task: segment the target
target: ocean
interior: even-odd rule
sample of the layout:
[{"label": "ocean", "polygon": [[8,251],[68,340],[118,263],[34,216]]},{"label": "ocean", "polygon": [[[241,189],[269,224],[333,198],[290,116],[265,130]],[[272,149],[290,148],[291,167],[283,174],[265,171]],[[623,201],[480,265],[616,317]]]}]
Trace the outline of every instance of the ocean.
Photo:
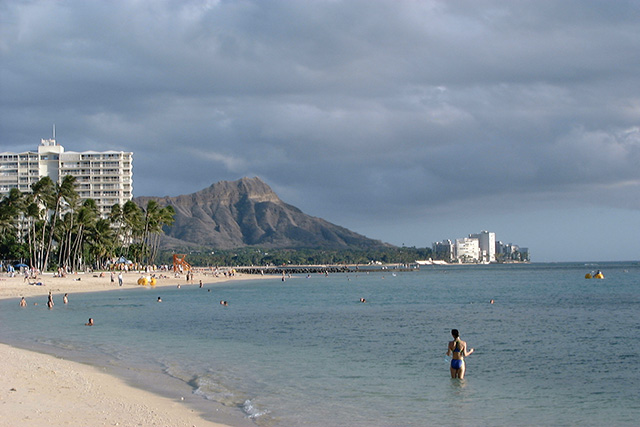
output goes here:
[{"label": "ocean", "polygon": [[[564,426],[636,425],[640,416],[640,262],[622,263],[568,263],[424,267],[414,272],[368,272],[266,279],[168,288],[143,288],[71,295],[67,307],[56,294],[54,310],[46,309],[46,297],[30,297],[28,308],[20,308],[16,299],[0,301],[0,342],[100,366],[133,384],[185,402],[212,419],[238,426],[528,426],[549,425]],[[451,379],[445,354],[452,327],[460,330],[461,337],[475,352],[466,359],[467,372],[465,380]],[[585,279],[586,272],[601,269],[606,279]],[[95,327],[83,326],[90,316],[95,319]]]}]

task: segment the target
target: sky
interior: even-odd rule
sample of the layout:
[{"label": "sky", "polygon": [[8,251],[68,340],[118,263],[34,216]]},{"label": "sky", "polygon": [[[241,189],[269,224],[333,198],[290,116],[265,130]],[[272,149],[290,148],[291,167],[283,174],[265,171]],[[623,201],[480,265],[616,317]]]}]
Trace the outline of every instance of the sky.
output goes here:
[{"label": "sky", "polygon": [[521,1],[437,0],[267,0],[41,1],[0,0],[0,151],[22,152],[36,149],[41,138],[50,138],[55,123],[57,141],[68,151],[113,150],[134,152],[134,196],[172,196],[193,193],[219,181],[258,176],[288,204],[364,235],[400,246],[430,247],[434,241],[459,238],[484,230],[495,231],[497,240],[529,248],[533,262],[640,260],[640,1],[542,0]]}]

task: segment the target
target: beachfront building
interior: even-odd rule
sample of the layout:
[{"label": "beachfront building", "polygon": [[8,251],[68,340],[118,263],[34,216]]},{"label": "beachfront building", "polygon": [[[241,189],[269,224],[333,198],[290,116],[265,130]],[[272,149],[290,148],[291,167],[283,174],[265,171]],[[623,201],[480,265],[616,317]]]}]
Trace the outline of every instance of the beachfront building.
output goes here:
[{"label": "beachfront building", "polygon": [[434,242],[432,245],[432,249],[433,257],[438,260],[442,260],[447,262],[451,262],[454,260],[455,248],[454,243],[450,240],[444,240],[441,242]]},{"label": "beachfront building", "polygon": [[480,233],[474,234],[469,234],[467,238],[456,239],[454,244],[450,239],[432,243],[432,252],[434,259],[447,262],[468,263],[479,263],[526,262],[530,262],[529,250],[510,243],[506,244],[496,240],[496,235],[494,232],[482,231]]},{"label": "beachfront building", "polygon": [[495,262],[496,260],[495,253],[496,255],[496,237],[495,233],[486,231],[481,231],[480,233],[474,234],[470,234],[468,238],[473,238],[478,239],[479,243],[480,253],[481,256],[480,261],[483,262]]},{"label": "beachfront building", "polygon": [[462,238],[460,239],[456,239],[455,246],[455,258],[458,262],[463,263],[476,263],[480,261],[481,257],[479,241],[477,238]]},{"label": "beachfront building", "polygon": [[501,242],[496,242],[496,251],[501,257],[504,261],[523,261],[525,262],[530,261],[529,251],[528,248],[520,247],[517,245],[509,243],[510,244],[504,244]]},{"label": "beachfront building", "polygon": [[76,152],[65,152],[64,147],[58,144],[54,139],[42,139],[37,151],[18,153],[0,152],[0,197],[8,194],[12,188],[16,188],[23,192],[30,192],[32,184],[38,181],[44,176],[48,176],[55,182],[60,183],[67,174],[76,177],[75,188],[81,200],[91,199],[95,200],[102,216],[106,216],[114,204],[122,205],[128,201],[132,200],[133,194],[132,152],[114,151],[98,152],[94,151]]}]

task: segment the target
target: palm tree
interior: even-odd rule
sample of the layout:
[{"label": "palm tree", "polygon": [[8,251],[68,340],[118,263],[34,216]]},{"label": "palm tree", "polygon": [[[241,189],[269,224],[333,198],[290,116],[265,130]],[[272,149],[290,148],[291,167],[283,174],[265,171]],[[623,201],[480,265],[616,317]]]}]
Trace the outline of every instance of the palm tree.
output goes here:
[{"label": "palm tree", "polygon": [[28,236],[29,240],[31,256],[31,266],[44,270],[44,258],[46,237],[46,233],[48,226],[47,216],[46,214],[54,198],[54,192],[55,186],[50,177],[46,176],[30,186],[32,191],[28,196],[28,203],[26,207],[26,214],[29,221],[29,232]]},{"label": "palm tree", "polygon": [[111,226],[110,221],[106,219],[98,219],[88,230],[87,242],[89,243],[89,254],[93,256],[94,265],[98,268],[104,265],[105,259],[112,256],[113,254],[115,243],[115,233]]},{"label": "palm tree", "polygon": [[60,236],[58,252],[58,266],[70,265],[70,261],[73,235],[76,228],[75,222],[77,216],[77,212],[81,205],[78,193],[74,190],[72,191],[67,191],[65,196],[66,206],[65,212],[62,218],[62,226],[59,235]]},{"label": "palm tree", "polygon": [[0,203],[0,231],[3,236],[16,230],[17,225],[17,221],[21,208],[21,204],[23,196],[21,192],[16,188],[12,188],[7,196],[4,197]]},{"label": "palm tree", "polygon": [[134,241],[134,239],[142,235],[142,211],[133,201],[127,201],[122,207],[118,204],[112,206],[111,212],[109,216],[110,220],[116,231],[116,239],[120,244],[120,249],[117,255],[122,256],[126,254],[125,249],[129,247]]},{"label": "palm tree", "polygon": [[147,244],[149,248],[149,264],[155,264],[155,258],[158,252],[161,236],[163,233],[163,227],[172,225],[174,223],[175,209],[171,206],[167,206],[156,211],[154,220],[152,222],[152,226],[148,230],[150,234],[148,235]]},{"label": "palm tree", "polygon": [[48,266],[48,262],[54,239],[56,228],[56,223],[64,204],[74,200],[78,197],[74,189],[75,177],[71,175],[64,176],[61,184],[55,184],[53,194],[47,194],[49,202],[47,208],[51,209],[52,211],[49,222],[49,236],[43,263],[43,272]]},{"label": "palm tree", "polygon": [[17,188],[12,188],[8,194],[0,202],[0,258],[7,259],[24,259],[26,246],[22,240],[22,222],[21,222],[24,200],[23,194]]},{"label": "palm tree", "polygon": [[85,230],[89,229],[94,226],[99,216],[99,211],[94,199],[86,199],[80,208],[77,213],[76,224],[77,222],[76,235],[72,249],[72,268],[76,270],[82,267],[82,257],[85,235],[84,237]]}]

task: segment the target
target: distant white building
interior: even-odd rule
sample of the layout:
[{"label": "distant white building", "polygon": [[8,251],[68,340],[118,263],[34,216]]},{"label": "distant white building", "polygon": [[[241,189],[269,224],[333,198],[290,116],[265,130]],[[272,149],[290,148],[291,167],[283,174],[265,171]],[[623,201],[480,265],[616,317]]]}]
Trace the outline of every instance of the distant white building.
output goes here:
[{"label": "distant white building", "polygon": [[434,258],[439,260],[443,260],[447,262],[450,262],[454,260],[455,252],[455,247],[451,240],[444,240],[441,242],[434,242],[432,245],[432,250]]},{"label": "distant white building", "polygon": [[498,242],[496,245],[498,253],[500,253],[506,261],[530,261],[530,256],[528,248],[520,247],[517,245],[509,243],[510,244],[503,244],[502,242]]},{"label": "distant white building", "polygon": [[15,153],[5,152],[0,153],[0,195],[4,196],[8,194],[12,188],[16,188],[23,192],[30,192],[32,184],[38,181],[44,176],[48,176],[55,182],[60,183],[66,174],[76,177],[75,188],[82,200],[91,199],[95,200],[102,216],[106,216],[114,204],[122,205],[133,198],[133,179],[132,164],[133,152],[112,151],[98,152],[93,151],[79,152],[65,152],[63,146],[57,144],[55,138],[42,140],[36,152]]},{"label": "distant white building", "polygon": [[486,231],[482,231],[477,234],[470,234],[468,238],[473,238],[478,239],[479,243],[480,253],[481,256],[480,261],[485,262],[496,262],[496,237],[495,233]]},{"label": "distant white building", "polygon": [[462,238],[460,239],[456,239],[455,246],[455,257],[458,262],[467,263],[478,263],[481,259],[481,255],[479,241],[477,238]]}]

